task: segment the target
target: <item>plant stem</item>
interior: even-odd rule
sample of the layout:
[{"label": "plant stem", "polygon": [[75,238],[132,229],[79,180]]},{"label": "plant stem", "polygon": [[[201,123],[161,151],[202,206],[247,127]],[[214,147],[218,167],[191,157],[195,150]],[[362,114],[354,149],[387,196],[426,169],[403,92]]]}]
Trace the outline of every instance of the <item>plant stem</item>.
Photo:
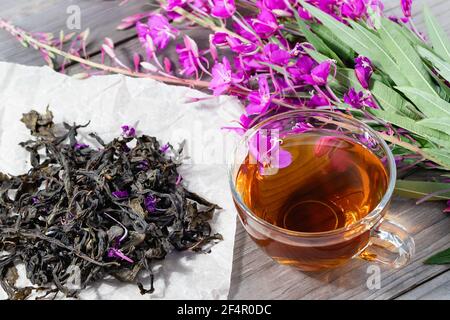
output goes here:
[{"label": "plant stem", "polygon": [[396,145],[400,146],[404,148],[420,155],[425,159],[429,159],[429,156],[425,153],[418,147],[406,142],[399,139],[395,137],[382,132],[377,132],[384,140],[392,143]]},{"label": "plant stem", "polygon": [[206,88],[209,86],[209,82],[205,81],[162,76],[149,74],[140,72],[134,72],[125,68],[113,67],[98,63],[92,61],[69,53],[47,44],[41,42],[28,33],[17,28],[8,22],[0,19],[0,29],[4,29],[12,34],[13,36],[18,37],[27,43],[39,49],[43,49],[47,51],[65,58],[93,68],[111,73],[115,73],[138,78],[148,78],[166,83],[176,84],[201,88]]},{"label": "plant stem", "polygon": [[237,38],[243,42],[248,44],[251,43],[249,40],[235,33],[224,27],[221,27],[209,22],[205,21],[193,14],[179,7],[175,8],[174,7],[174,11],[179,14],[197,24],[202,27],[210,29],[215,32],[218,32],[225,33],[236,38]]}]

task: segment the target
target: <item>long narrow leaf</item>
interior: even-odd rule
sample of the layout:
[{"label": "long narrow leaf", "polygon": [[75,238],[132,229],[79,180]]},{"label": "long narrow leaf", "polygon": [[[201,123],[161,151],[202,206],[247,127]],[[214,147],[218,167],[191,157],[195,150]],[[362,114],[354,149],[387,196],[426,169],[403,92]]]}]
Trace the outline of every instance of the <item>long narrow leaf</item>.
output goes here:
[{"label": "long narrow leaf", "polygon": [[435,265],[439,265],[450,264],[450,248],[447,249],[442,251],[436,254],[424,261],[425,264]]},{"label": "long narrow leaf", "polygon": [[353,21],[349,21],[355,33],[361,38],[368,44],[370,45],[372,53],[368,56],[377,59],[374,61],[380,61],[380,64],[383,71],[390,76],[395,83],[410,83],[405,75],[401,71],[398,64],[385,47],[382,43],[380,38],[376,35],[359,24]]},{"label": "long narrow leaf", "polygon": [[302,33],[305,37],[307,41],[313,45],[316,50],[332,59],[336,60],[339,65],[343,66],[344,64],[337,54],[336,56],[334,51],[330,49],[326,43],[309,29],[305,22],[304,22],[299,18],[297,18],[296,21],[299,28]]},{"label": "long narrow leaf", "polygon": [[338,56],[342,58],[342,61],[345,61],[347,63],[353,63],[356,54],[354,50],[349,46],[335,37],[332,31],[325,26],[321,24],[311,24],[311,28],[314,32],[316,34],[325,42],[327,46],[333,50]]},{"label": "long narrow leaf", "polygon": [[448,63],[443,60],[430,51],[422,47],[418,47],[418,51],[421,56],[432,64],[436,70],[442,77],[448,81],[450,81],[450,63]]},{"label": "long narrow leaf", "polygon": [[[442,190],[442,191],[450,189],[450,183],[443,183],[423,181],[403,180],[397,180],[396,182],[395,193],[398,195],[411,198],[420,199],[428,195]],[[450,191],[445,193],[437,195],[428,201],[437,201],[450,199]]]},{"label": "long narrow leaf", "polygon": [[[448,170],[450,170],[450,153],[442,149],[423,148],[422,151],[429,156],[429,159],[443,166]],[[448,147],[447,150],[449,149]]]},{"label": "long narrow leaf", "polygon": [[419,121],[418,124],[423,125],[423,126],[437,130],[450,134],[450,117],[446,118],[442,118],[430,118]]},{"label": "long narrow leaf", "polygon": [[402,115],[404,115],[412,119],[417,120],[421,119],[422,117],[418,111],[412,108],[408,108],[408,104],[406,100],[397,92],[390,87],[386,85],[379,81],[373,81],[371,88],[371,91],[383,109],[390,112],[396,112]]},{"label": "long narrow leaf", "polygon": [[420,111],[430,118],[441,117],[450,117],[450,103],[442,99],[438,96],[433,95],[418,89],[410,87],[395,87],[400,91],[406,95],[410,99],[411,99]]},{"label": "long narrow leaf", "polygon": [[428,6],[425,6],[424,11],[425,21],[427,26],[428,32],[429,37],[432,43],[434,50],[445,60],[450,63],[450,43],[447,36],[445,32],[439,25],[436,20],[432,15]]},{"label": "long narrow leaf", "polygon": [[390,53],[398,63],[400,69],[404,76],[408,78],[409,81],[414,87],[419,88],[428,93],[437,96],[438,95],[434,88],[432,79],[424,65],[422,60],[415,49],[403,35],[396,28],[392,26],[393,22],[387,19],[383,18],[380,30],[380,36],[383,42],[388,49]]},{"label": "long narrow leaf", "polygon": [[394,59],[384,50],[379,48],[379,40],[370,36],[366,36],[366,33],[359,32],[344,24],[338,21],[326,13],[302,0],[299,0],[303,7],[309,11],[314,17],[318,19],[341,41],[347,44],[351,44],[351,46],[355,51],[361,55],[369,57],[373,62],[376,67],[380,68],[393,79],[397,85],[407,85],[409,82],[399,70],[398,66]]},{"label": "long narrow leaf", "polygon": [[381,119],[416,134],[436,143],[437,144],[443,147],[450,148],[450,135],[446,134],[442,132],[425,127],[420,125],[414,120],[396,114],[381,110],[377,110],[371,109],[370,112]]}]

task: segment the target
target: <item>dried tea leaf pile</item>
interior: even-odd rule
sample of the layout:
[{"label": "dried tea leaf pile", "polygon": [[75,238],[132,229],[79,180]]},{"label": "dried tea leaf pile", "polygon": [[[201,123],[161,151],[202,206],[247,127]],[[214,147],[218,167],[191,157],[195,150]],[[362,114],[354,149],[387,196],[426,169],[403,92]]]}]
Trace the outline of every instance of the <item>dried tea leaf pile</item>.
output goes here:
[{"label": "dried tea leaf pile", "polygon": [[[64,133],[57,135],[52,113],[48,111],[43,115],[35,111],[25,114],[22,120],[35,138],[20,144],[30,153],[32,167],[27,174],[12,176],[0,173],[0,253],[0,283],[11,299],[25,299],[33,290],[45,291],[44,295],[61,292],[68,296],[74,297],[87,286],[110,275],[122,281],[137,283],[142,294],[153,291],[153,276],[151,272],[151,261],[161,259],[174,250],[189,250],[207,252],[213,243],[221,239],[220,234],[211,234],[211,227],[209,223],[218,207],[183,187],[177,168],[181,163],[180,150],[176,150],[169,145],[161,146],[156,138],[144,135],[137,137],[133,128],[124,126],[122,135],[107,144],[95,134],[90,134],[102,147],[96,148],[77,142],[77,130],[85,126],[64,124]],[[36,286],[25,288],[15,287],[16,273],[14,264],[19,262],[25,263],[27,278]],[[151,287],[147,289],[138,281],[140,270],[147,270],[151,280]],[[74,266],[79,272],[75,289],[73,275]]]}]

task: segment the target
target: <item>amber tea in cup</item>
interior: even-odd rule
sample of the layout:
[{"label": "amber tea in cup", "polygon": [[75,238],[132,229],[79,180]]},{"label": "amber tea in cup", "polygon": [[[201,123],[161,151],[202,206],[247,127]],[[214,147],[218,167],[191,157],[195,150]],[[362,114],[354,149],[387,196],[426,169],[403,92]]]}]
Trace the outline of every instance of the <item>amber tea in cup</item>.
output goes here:
[{"label": "amber tea in cup", "polygon": [[[248,133],[238,149],[231,173],[233,195],[242,223],[255,242],[278,262],[296,266],[304,270],[316,270],[339,266],[355,256],[378,261],[397,267],[406,263],[413,251],[413,241],[402,228],[383,219],[392,191],[395,174],[392,155],[384,142],[370,128],[355,120],[330,112],[295,111],[267,120]],[[401,246],[395,245],[396,252],[392,253],[392,243],[400,239]],[[381,235],[382,224],[389,230]]]}]

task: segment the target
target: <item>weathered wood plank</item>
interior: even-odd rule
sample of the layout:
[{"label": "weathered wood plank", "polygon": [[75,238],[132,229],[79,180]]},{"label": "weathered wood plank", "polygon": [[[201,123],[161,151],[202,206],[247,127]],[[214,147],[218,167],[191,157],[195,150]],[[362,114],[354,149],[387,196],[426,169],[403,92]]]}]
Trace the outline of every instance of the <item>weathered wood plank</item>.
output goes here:
[{"label": "weathered wood plank", "polygon": [[377,290],[370,290],[366,287],[368,262],[357,260],[353,261],[341,268],[333,270],[315,273],[306,273],[287,267],[278,265],[263,254],[250,239],[239,224],[236,238],[234,266],[230,299],[246,299],[250,298],[261,299],[389,299],[395,297],[442,272],[450,268],[445,266],[433,266],[423,265],[422,261],[433,252],[446,248],[450,242],[450,218],[445,216],[442,211],[443,204],[427,203],[420,206],[415,206],[413,200],[397,199],[392,204],[389,217],[405,226],[414,237],[416,242],[416,254],[410,264],[401,269],[390,269],[386,267],[381,267],[381,288]]},{"label": "weathered wood plank", "polygon": [[396,299],[400,300],[450,300],[450,272],[446,272],[442,274],[415,288],[401,296]]},{"label": "weathered wood plank", "polygon": [[[448,19],[448,13],[450,9],[450,4],[448,0],[414,0],[413,3],[412,14],[414,23],[419,31],[426,33],[426,29],[424,21],[423,8],[425,4],[429,6],[432,12],[440,23],[441,25],[448,34],[450,34],[450,19]],[[401,8],[399,4],[401,0],[392,0],[390,1],[384,1],[385,5],[385,9],[388,15],[396,15],[402,17],[402,12]]]},{"label": "weathered wood plank", "polygon": [[[130,1],[127,5],[119,6],[120,0],[111,1],[93,0],[64,1],[54,0],[36,0],[30,1],[2,0],[0,3],[0,17],[11,21],[18,26],[28,31],[33,31],[52,32],[58,35],[60,30],[67,32],[71,32],[75,31],[79,32],[87,28],[91,29],[90,43],[92,44],[88,49],[90,55],[99,50],[99,43],[107,36],[118,42],[128,39],[135,35],[135,30],[119,31],[114,30],[122,18],[135,13],[150,9],[148,0],[140,0]],[[29,65],[45,65],[39,53],[31,49],[22,47],[14,38],[1,29],[0,34],[0,60],[19,63]],[[80,7],[81,11],[81,30],[68,30],[66,23],[69,16],[66,9],[71,5],[76,5]]]}]

